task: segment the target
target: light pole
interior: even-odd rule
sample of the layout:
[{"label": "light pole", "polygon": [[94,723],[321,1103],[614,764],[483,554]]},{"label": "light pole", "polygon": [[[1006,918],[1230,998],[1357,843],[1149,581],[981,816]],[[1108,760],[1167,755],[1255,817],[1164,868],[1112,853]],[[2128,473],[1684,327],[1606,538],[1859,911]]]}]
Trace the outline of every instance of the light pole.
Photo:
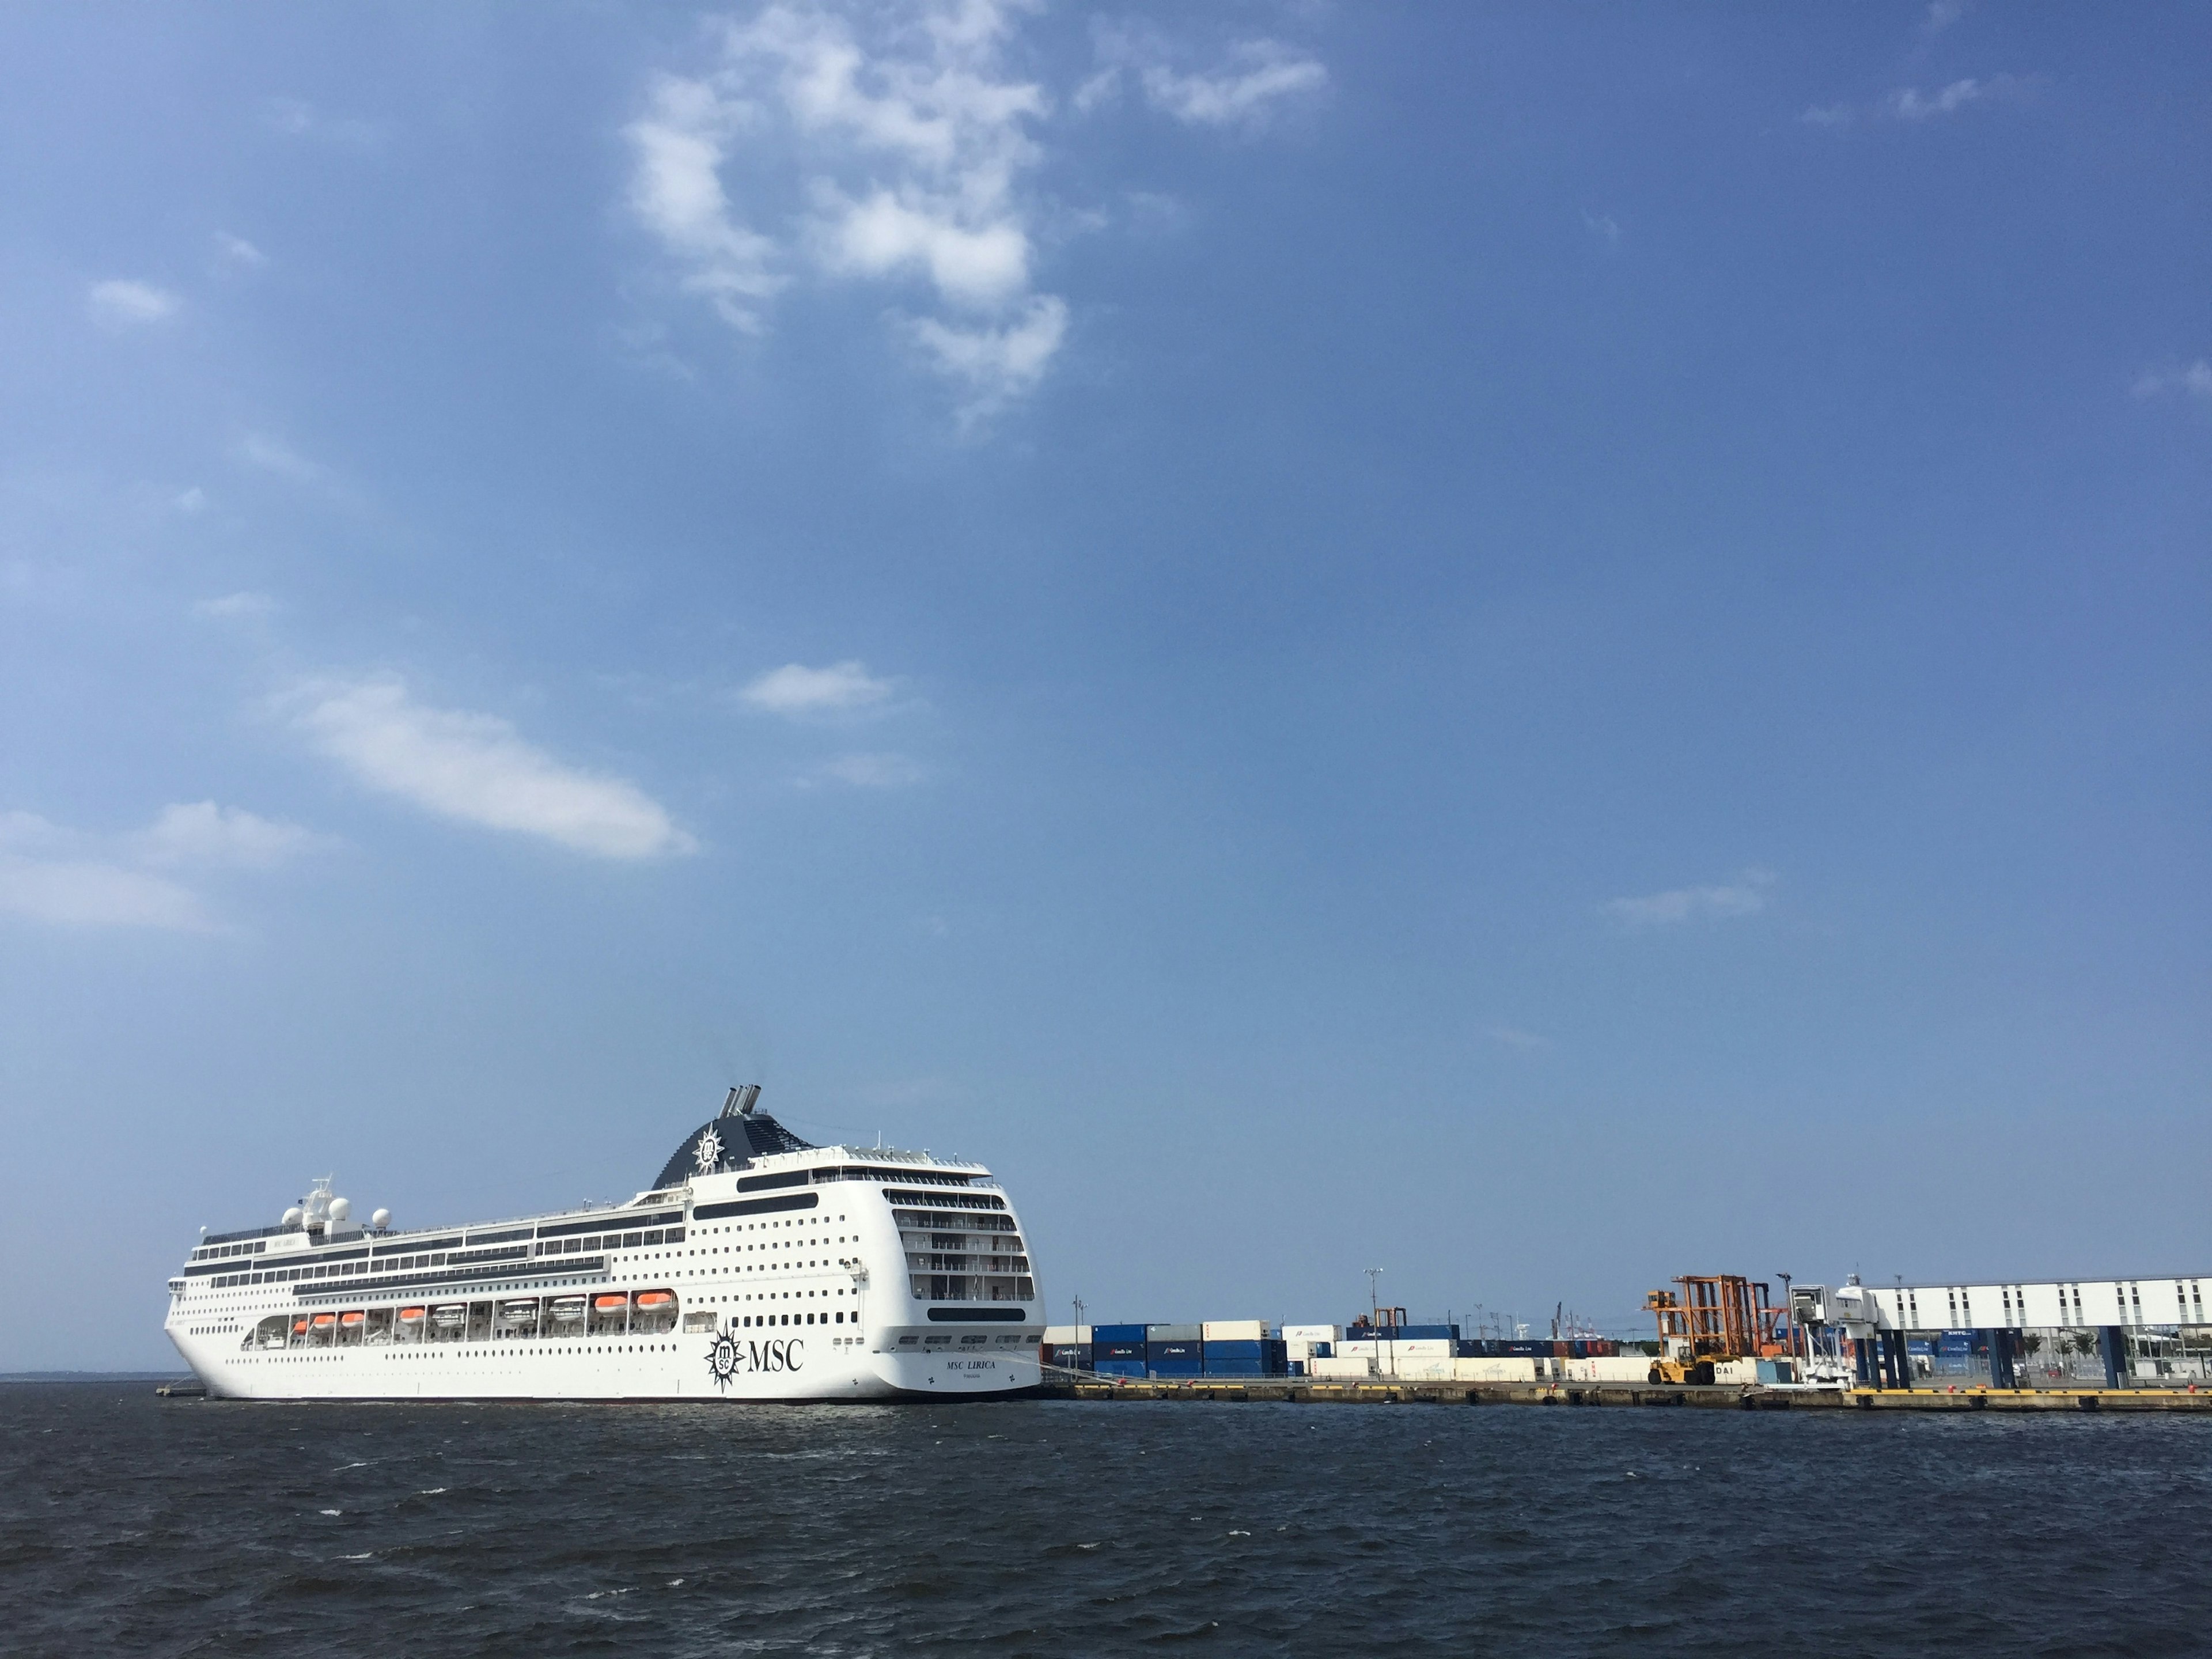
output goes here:
[{"label": "light pole", "polygon": [[1797,1358],[1796,1322],[1795,1316],[1794,1303],[1790,1291],[1792,1275],[1784,1271],[1777,1274],[1784,1289],[1784,1306],[1790,1339],[1790,1348],[1794,1367]]},{"label": "light pole", "polygon": [[[1370,1329],[1379,1328],[1379,1278],[1384,1271],[1379,1267],[1370,1267],[1364,1270],[1370,1281]],[[1395,1377],[1395,1335],[1390,1343],[1390,1372]]]}]

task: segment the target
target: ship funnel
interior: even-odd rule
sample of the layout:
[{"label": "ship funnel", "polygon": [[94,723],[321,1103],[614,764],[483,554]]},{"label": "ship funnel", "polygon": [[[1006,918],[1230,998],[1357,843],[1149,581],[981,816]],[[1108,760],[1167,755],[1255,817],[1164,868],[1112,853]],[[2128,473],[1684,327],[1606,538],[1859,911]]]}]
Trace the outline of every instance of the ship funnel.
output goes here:
[{"label": "ship funnel", "polygon": [[731,1087],[720,1114],[720,1117],[747,1116],[752,1113],[761,1091],[761,1085],[755,1083]]}]

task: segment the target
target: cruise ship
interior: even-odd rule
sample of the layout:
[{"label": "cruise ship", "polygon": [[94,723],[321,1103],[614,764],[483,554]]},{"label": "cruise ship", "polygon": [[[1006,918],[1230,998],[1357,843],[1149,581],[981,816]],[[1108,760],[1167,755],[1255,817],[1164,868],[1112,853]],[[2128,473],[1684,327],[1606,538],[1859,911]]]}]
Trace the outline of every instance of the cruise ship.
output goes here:
[{"label": "cruise ship", "polygon": [[625,1203],[462,1226],[398,1229],[380,1208],[363,1224],[326,1177],[276,1225],[204,1237],[169,1283],[168,1334],[210,1396],[246,1399],[507,1399],[564,1401],[872,1401],[1000,1395],[1037,1384],[1043,1310],[1018,1216],[986,1167],[920,1152],[809,1145],[757,1107],[758,1085],[732,1088],[719,1115],[688,1135],[651,1187]]}]

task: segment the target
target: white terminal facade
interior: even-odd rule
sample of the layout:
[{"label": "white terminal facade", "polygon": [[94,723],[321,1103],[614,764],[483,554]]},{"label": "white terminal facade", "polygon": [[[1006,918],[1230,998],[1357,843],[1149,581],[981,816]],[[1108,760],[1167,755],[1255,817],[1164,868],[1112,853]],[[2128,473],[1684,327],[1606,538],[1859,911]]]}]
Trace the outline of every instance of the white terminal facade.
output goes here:
[{"label": "white terminal facade", "polygon": [[653,1186],[624,1204],[460,1226],[399,1230],[379,1210],[365,1228],[325,1182],[273,1227],[206,1237],[170,1281],[169,1336],[211,1395],[258,1399],[856,1400],[1002,1394],[1036,1384],[1043,1310],[1024,1234],[1011,1201],[984,1165],[918,1152],[808,1145],[757,1108],[757,1086],[733,1089],[720,1115],[688,1136]]}]

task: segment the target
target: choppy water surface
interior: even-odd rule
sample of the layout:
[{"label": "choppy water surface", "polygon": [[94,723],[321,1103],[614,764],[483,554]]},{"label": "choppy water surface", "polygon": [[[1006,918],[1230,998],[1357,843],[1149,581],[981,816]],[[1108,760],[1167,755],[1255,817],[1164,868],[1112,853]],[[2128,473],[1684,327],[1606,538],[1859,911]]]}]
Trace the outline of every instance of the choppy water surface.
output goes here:
[{"label": "choppy water surface", "polygon": [[160,1401],[143,1383],[0,1387],[0,1650],[16,1654],[859,1654],[966,1650],[1072,1656],[1180,1645],[1222,1653],[1910,1654],[1937,1643],[2013,1654],[2202,1655],[2212,1650],[2212,1421],[2072,1416],[2028,1419],[1567,1408],[1020,1402],[896,1407],[289,1406]]}]

